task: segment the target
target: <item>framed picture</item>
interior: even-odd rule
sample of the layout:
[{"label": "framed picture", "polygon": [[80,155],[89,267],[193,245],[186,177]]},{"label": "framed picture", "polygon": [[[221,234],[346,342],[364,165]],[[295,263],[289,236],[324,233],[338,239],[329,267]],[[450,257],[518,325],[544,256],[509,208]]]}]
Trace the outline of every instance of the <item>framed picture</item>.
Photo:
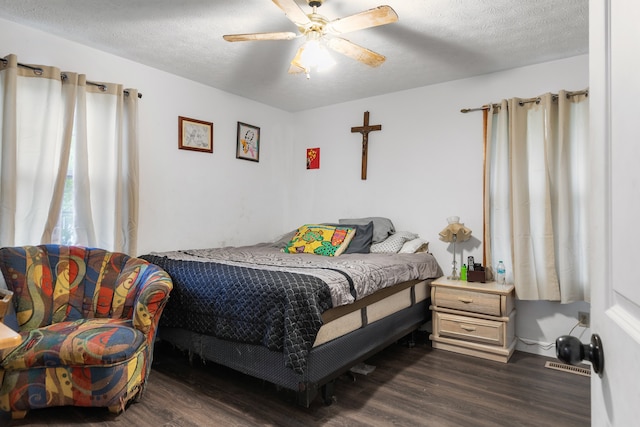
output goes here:
[{"label": "framed picture", "polygon": [[320,165],[320,149],[319,147],[317,148],[308,148],[307,151],[307,156],[306,163],[307,169],[319,169]]},{"label": "framed picture", "polygon": [[255,126],[240,122],[237,123],[237,141],[236,158],[259,162],[260,140],[260,128]]},{"label": "framed picture", "polygon": [[178,148],[181,149],[213,153],[213,123],[180,116],[178,125],[179,129],[178,144]]}]

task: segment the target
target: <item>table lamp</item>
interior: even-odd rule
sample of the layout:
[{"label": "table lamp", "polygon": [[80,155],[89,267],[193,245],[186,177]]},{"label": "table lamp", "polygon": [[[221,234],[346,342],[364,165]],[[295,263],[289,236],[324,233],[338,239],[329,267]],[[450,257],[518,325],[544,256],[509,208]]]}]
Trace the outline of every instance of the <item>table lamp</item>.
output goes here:
[{"label": "table lamp", "polygon": [[453,250],[452,273],[446,278],[453,280],[459,280],[456,258],[456,242],[461,242],[470,239],[472,231],[468,228],[464,226],[464,224],[459,222],[459,216],[452,216],[447,218],[448,224],[439,234],[440,240],[451,243],[453,243]]}]

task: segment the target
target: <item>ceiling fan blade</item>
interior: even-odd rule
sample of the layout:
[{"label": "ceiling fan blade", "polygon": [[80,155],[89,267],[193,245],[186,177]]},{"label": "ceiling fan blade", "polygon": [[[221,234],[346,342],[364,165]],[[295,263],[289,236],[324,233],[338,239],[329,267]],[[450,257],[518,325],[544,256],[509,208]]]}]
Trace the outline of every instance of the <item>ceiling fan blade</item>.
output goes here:
[{"label": "ceiling fan blade", "polygon": [[386,58],[382,55],[360,46],[342,38],[335,37],[328,40],[327,44],[329,48],[346,56],[372,67],[376,67],[385,62]]},{"label": "ceiling fan blade", "polygon": [[295,56],[294,57],[290,64],[291,64],[288,73],[291,74],[306,72],[305,68],[302,65],[300,61],[301,59],[302,53],[304,49],[304,45],[303,45],[298,48],[298,49]]},{"label": "ceiling fan blade", "polygon": [[294,0],[272,0],[285,14],[292,22],[299,26],[305,26],[311,22],[309,18]]},{"label": "ceiling fan blade", "polygon": [[260,33],[244,34],[224,35],[223,39],[230,42],[249,41],[279,40],[291,40],[299,36],[295,33],[291,32],[272,32],[268,33]]},{"label": "ceiling fan blade", "polygon": [[303,68],[302,68],[299,66],[292,63],[291,64],[288,71],[289,74],[295,74],[304,73],[307,71]]},{"label": "ceiling fan blade", "polygon": [[356,14],[341,18],[336,19],[330,22],[327,27],[329,31],[338,34],[346,33],[362,29],[388,24],[398,21],[398,16],[396,13],[390,6],[384,5]]}]

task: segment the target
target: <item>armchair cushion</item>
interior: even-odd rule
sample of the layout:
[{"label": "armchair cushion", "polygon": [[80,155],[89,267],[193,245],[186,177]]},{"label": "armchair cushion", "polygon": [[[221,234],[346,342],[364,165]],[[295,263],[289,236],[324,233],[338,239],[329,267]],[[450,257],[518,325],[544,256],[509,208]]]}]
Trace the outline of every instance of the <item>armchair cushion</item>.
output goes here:
[{"label": "armchair cushion", "polygon": [[142,332],[132,327],[130,321],[124,321],[117,319],[80,319],[75,321],[56,323],[52,325],[29,331],[23,338],[23,343],[8,353],[0,365],[4,370],[12,370],[89,365],[104,366],[122,362],[130,359],[145,342],[146,338]]}]

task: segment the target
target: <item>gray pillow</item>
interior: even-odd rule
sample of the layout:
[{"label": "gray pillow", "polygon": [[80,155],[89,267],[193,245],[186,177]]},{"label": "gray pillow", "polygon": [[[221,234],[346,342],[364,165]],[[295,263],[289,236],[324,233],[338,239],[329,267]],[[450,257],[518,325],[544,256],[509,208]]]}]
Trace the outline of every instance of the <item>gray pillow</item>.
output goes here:
[{"label": "gray pillow", "polygon": [[365,225],[369,223],[369,222],[373,222],[373,236],[372,243],[378,243],[383,241],[391,234],[395,232],[395,228],[391,221],[387,218],[381,217],[366,217],[368,218],[345,219],[339,219],[339,223],[342,225],[344,224]]},{"label": "gray pillow", "polygon": [[372,243],[374,227],[373,222],[369,222],[365,225],[355,224],[324,224],[330,226],[355,228],[356,232],[354,236],[343,254],[358,253],[370,253],[370,248]]}]

